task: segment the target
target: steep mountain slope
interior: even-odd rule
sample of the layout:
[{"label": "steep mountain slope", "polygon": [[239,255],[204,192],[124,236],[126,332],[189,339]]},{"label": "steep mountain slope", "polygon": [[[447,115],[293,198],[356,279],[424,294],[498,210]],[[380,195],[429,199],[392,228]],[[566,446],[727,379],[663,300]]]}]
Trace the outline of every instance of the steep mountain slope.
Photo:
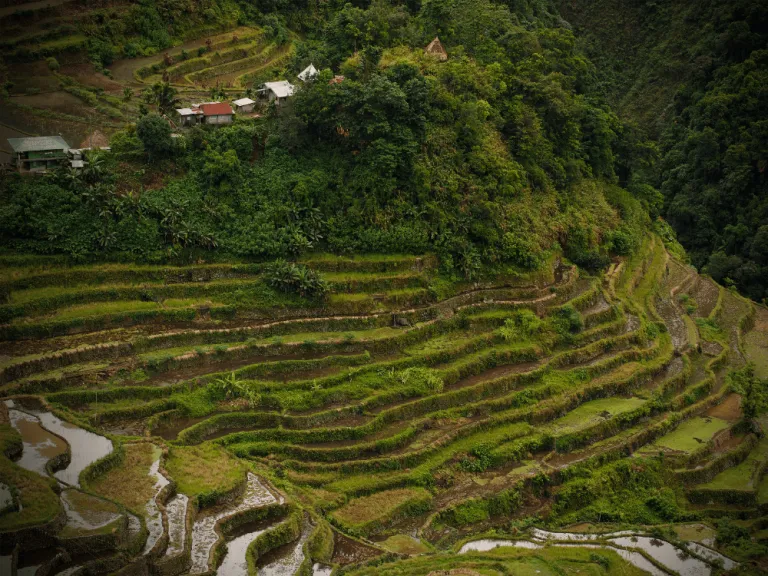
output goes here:
[{"label": "steep mountain slope", "polygon": [[768,104],[768,10],[763,3],[750,0],[687,2],[618,2],[611,0],[592,2],[569,0],[558,3],[564,17],[573,24],[596,68],[615,111],[623,118],[634,121],[658,143],[660,159],[654,168],[644,171],[643,178],[665,194],[664,213],[697,267],[703,268],[718,280],[733,284],[757,301],[768,296],[768,183],[765,172],[768,165],[768,127],[761,117]]}]

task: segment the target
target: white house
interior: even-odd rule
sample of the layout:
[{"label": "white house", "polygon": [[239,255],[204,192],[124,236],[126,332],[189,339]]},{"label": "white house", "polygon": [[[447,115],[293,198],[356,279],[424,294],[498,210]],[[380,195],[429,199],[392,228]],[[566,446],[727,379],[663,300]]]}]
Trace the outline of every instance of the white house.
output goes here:
[{"label": "white house", "polygon": [[277,101],[278,105],[294,94],[294,86],[286,80],[282,81],[274,82],[265,82],[261,90],[261,91],[266,94],[270,102]]},{"label": "white house", "polygon": [[311,62],[310,65],[306,68],[300,73],[299,72],[298,77],[301,81],[305,82],[317,76],[318,72]]},{"label": "white house", "polygon": [[179,117],[181,125],[185,126],[199,124],[203,117],[203,111],[196,107],[192,108],[189,107],[185,108],[175,109]]},{"label": "white house", "polygon": [[249,113],[253,111],[255,103],[255,101],[251,99],[246,97],[233,101],[234,110],[238,113]]}]

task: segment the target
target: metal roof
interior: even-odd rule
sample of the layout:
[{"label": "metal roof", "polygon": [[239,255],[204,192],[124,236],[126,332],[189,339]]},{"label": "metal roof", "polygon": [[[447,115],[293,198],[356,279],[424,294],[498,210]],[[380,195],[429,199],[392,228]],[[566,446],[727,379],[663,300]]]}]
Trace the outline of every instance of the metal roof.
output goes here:
[{"label": "metal roof", "polygon": [[282,98],[287,97],[292,95],[294,91],[294,87],[291,83],[286,80],[275,82],[266,82],[264,85],[265,88],[273,92],[277,98]]},{"label": "metal roof", "polygon": [[318,72],[311,62],[310,65],[306,68],[300,73],[298,74],[298,78],[303,81],[306,81],[316,76]]},{"label": "metal roof", "polygon": [[200,106],[205,116],[222,115],[230,115],[234,114],[234,113],[230,105],[226,103],[207,103]]},{"label": "metal roof", "polygon": [[233,104],[237,106],[245,106],[256,103],[255,102],[255,101],[251,99],[246,97],[247,98],[243,98],[233,101]]},{"label": "metal roof", "polygon": [[184,116],[202,114],[202,112],[198,110],[194,110],[190,108],[179,108],[181,109],[176,109],[176,111],[179,115]]},{"label": "metal roof", "polygon": [[69,144],[60,136],[45,136],[43,137],[9,138],[7,140],[15,153],[42,151],[55,150],[60,150],[65,151],[69,149]]}]

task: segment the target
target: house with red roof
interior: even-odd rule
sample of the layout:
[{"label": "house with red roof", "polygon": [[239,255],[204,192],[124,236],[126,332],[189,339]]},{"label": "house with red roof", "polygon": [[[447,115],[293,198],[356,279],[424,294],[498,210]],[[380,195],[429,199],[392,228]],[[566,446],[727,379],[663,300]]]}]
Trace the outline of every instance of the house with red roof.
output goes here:
[{"label": "house with red roof", "polygon": [[228,103],[216,102],[200,104],[200,108],[203,113],[203,123],[210,124],[216,125],[221,124],[228,124],[233,121],[234,111]]},{"label": "house with red roof", "polygon": [[216,102],[205,102],[207,103],[194,104],[187,108],[175,109],[180,119],[181,125],[192,125],[200,123],[215,125],[228,124],[233,122],[234,111],[228,103]]}]

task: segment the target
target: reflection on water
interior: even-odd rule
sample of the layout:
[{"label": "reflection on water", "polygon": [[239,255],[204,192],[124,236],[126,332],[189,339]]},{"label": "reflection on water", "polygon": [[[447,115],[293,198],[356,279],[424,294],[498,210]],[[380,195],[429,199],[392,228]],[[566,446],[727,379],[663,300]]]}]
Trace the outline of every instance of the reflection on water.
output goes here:
[{"label": "reflection on water", "polygon": [[613,549],[620,557],[634,566],[649,573],[652,576],[669,576],[665,572],[661,570],[652,563],[641,554],[638,552],[620,549]]},{"label": "reflection on water", "polygon": [[333,568],[332,566],[325,565],[317,563],[313,564],[313,571],[312,576],[330,576],[332,572]]},{"label": "reflection on water", "polygon": [[[573,543],[562,543],[553,545],[563,547],[604,548],[613,551],[636,567],[649,573],[654,576],[667,576],[666,572],[658,568],[637,550],[641,550],[656,561],[680,576],[709,576],[713,570],[712,566],[668,542],[645,536],[636,535],[630,531],[624,531],[607,534],[591,534],[560,532],[551,532],[533,528],[533,538],[539,542],[552,541],[568,541]],[[473,551],[486,552],[498,547],[516,547],[534,549],[541,548],[542,544],[524,540],[481,539],[464,544],[459,551],[460,554]],[[735,568],[739,564],[700,544],[691,542],[687,544],[689,549],[711,563],[721,562],[726,570]],[[595,541],[607,539],[608,544],[600,544]]]},{"label": "reflection on water", "polygon": [[343,566],[349,564],[366,561],[381,555],[382,551],[359,542],[345,536],[339,532],[334,531],[334,547],[333,551],[332,562]]},{"label": "reflection on water", "polygon": [[166,512],[168,523],[169,540],[166,552],[166,556],[172,556],[183,552],[184,548],[186,532],[186,520],[187,508],[189,500],[187,496],[183,494],[176,494],[166,505]]},{"label": "reflection on water", "polygon": [[147,528],[149,533],[142,553],[146,554],[150,552],[163,533],[162,513],[158,507],[156,500],[157,496],[163,488],[170,483],[159,471],[160,460],[159,456],[153,463],[149,471],[149,475],[155,479],[154,490],[154,494],[146,504],[146,514],[145,518]]},{"label": "reflection on water", "polygon": [[484,552],[492,550],[499,547],[515,547],[531,549],[537,549],[543,547],[539,544],[524,540],[512,540],[490,539],[482,539],[470,542],[463,545],[459,551],[459,554],[463,554],[470,551]]},{"label": "reflection on water", "polygon": [[305,521],[301,536],[296,542],[285,545],[275,549],[269,552],[259,559],[258,576],[293,576],[301,565],[304,559],[304,544],[308,538],[310,531],[310,525]]},{"label": "reflection on water", "polygon": [[117,520],[120,516],[115,506],[105,501],[73,489],[69,489],[61,492],[61,500],[67,515],[67,527],[78,530],[91,531],[101,528]]},{"label": "reflection on water", "polygon": [[9,409],[9,416],[12,426],[20,433],[23,443],[23,449],[21,457],[16,463],[21,467],[47,477],[46,465],[49,460],[64,453],[66,449],[66,442],[42,427],[38,418],[30,414],[14,409]]},{"label": "reflection on water", "polygon": [[702,576],[711,573],[711,568],[704,562],[691,556],[684,551],[667,542],[653,538],[642,536],[614,538],[609,542],[628,548],[636,548],[641,549],[660,563],[683,576]]},{"label": "reflection on water", "polygon": [[200,574],[208,571],[209,558],[211,550],[218,539],[218,535],[215,530],[215,525],[218,520],[242,511],[278,502],[275,498],[254,474],[248,473],[247,487],[243,498],[234,506],[220,508],[203,513],[195,522],[192,529],[192,546],[191,550],[192,564],[190,574]]},{"label": "reflection on water", "polygon": [[109,439],[93,433],[61,420],[49,412],[36,413],[45,428],[64,438],[69,444],[71,448],[71,462],[65,469],[55,473],[55,477],[61,481],[79,488],[79,474],[89,465],[112,452],[113,448],[112,443]]},{"label": "reflection on water", "polygon": [[257,529],[246,527],[242,527],[242,534],[227,542],[227,552],[222,563],[217,570],[217,575],[222,576],[248,576],[248,564],[246,555],[248,547],[258,536],[266,531],[267,527],[260,523],[260,527]]},{"label": "reflection on water", "polygon": [[0,510],[10,507],[13,503],[13,497],[9,486],[5,485],[7,484],[0,483]]},{"label": "reflection on water", "polygon": [[706,560],[713,563],[718,562],[722,562],[723,568],[726,570],[731,570],[740,564],[715,551],[701,544],[694,542],[688,542],[688,548]]}]

